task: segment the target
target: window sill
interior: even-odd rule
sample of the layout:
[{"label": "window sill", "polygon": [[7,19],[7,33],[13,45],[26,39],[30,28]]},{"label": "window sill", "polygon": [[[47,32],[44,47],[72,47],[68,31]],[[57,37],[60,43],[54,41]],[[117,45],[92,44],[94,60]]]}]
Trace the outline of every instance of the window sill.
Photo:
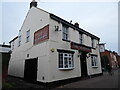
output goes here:
[{"label": "window sill", "polygon": [[69,42],[71,41],[69,40],[61,39],[64,41]]},{"label": "window sill", "polygon": [[75,68],[73,67],[71,68],[57,68],[60,70],[73,70]]},{"label": "window sill", "polygon": [[98,68],[98,66],[92,66],[92,68]]},{"label": "window sill", "polygon": [[93,47],[92,47],[92,49],[97,49]]}]

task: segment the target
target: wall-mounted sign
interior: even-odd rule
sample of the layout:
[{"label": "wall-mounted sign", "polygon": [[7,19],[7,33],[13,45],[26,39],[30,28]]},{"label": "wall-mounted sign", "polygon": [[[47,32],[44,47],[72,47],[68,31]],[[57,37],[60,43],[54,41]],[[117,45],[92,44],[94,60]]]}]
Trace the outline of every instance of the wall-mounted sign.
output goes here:
[{"label": "wall-mounted sign", "polygon": [[71,43],[71,49],[80,50],[86,52],[91,52],[91,48],[84,45],[79,44],[72,42]]},{"label": "wall-mounted sign", "polygon": [[46,26],[41,29],[40,29],[34,33],[34,44],[37,44],[42,42],[48,39],[49,39],[49,25]]}]

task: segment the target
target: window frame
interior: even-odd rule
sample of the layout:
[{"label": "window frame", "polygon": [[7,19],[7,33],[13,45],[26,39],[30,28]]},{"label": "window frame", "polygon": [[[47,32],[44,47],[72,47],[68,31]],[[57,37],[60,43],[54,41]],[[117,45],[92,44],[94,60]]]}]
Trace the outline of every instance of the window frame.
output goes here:
[{"label": "window frame", "polygon": [[21,34],[18,38],[18,47],[21,46]]},{"label": "window frame", "polygon": [[[74,59],[73,61],[74,57],[74,54],[72,53],[62,52],[58,52],[58,69],[63,70],[75,69],[74,68]],[[61,59],[63,60],[60,60],[60,53],[62,55]],[[67,62],[66,66],[65,64],[65,59]],[[62,63],[62,64],[60,63],[61,61]],[[61,64],[62,66],[59,65]]]},{"label": "window frame", "polygon": [[67,26],[63,25],[62,26],[62,39],[65,40],[69,40],[69,31]]},{"label": "window frame", "polygon": [[79,33],[79,40],[80,44],[83,44],[84,42],[83,34],[81,33]]},{"label": "window frame", "polygon": [[94,48],[95,48],[95,41],[92,37],[91,39],[91,47]]},{"label": "window frame", "polygon": [[96,55],[91,55],[91,66],[94,67],[98,67],[98,56]]},{"label": "window frame", "polygon": [[30,30],[29,30],[27,31],[26,32],[26,43],[30,41]]}]

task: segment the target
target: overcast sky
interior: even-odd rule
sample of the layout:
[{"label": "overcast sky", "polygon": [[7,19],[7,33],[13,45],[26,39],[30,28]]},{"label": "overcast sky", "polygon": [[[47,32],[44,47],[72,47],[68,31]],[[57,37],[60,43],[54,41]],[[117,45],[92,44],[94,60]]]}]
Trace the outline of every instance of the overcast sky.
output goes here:
[{"label": "overcast sky", "polygon": [[[38,1],[38,7],[56,15],[68,21],[72,20],[72,23],[78,22],[80,25],[80,27],[89,32],[99,37],[101,43],[106,43],[106,49],[114,51],[118,51],[118,3],[116,2],[43,2]],[[2,28],[0,28],[0,37],[3,39],[0,39],[0,43],[4,42],[9,45],[9,41],[19,34],[18,33],[18,32],[22,25],[26,15],[29,9],[29,3],[31,2],[4,2],[0,3],[0,8],[3,7],[0,10],[1,13],[2,11],[2,14],[0,14],[0,19],[2,19],[2,22],[1,20],[0,25],[2,25]]]}]

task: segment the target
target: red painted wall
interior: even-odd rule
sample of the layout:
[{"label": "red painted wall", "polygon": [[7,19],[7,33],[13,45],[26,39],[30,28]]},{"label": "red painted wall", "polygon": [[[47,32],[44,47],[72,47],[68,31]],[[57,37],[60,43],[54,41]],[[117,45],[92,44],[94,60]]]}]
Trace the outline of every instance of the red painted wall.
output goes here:
[{"label": "red painted wall", "polygon": [[49,39],[49,25],[46,26],[41,29],[40,29],[34,33],[34,44],[37,44],[42,42],[48,39]]}]

